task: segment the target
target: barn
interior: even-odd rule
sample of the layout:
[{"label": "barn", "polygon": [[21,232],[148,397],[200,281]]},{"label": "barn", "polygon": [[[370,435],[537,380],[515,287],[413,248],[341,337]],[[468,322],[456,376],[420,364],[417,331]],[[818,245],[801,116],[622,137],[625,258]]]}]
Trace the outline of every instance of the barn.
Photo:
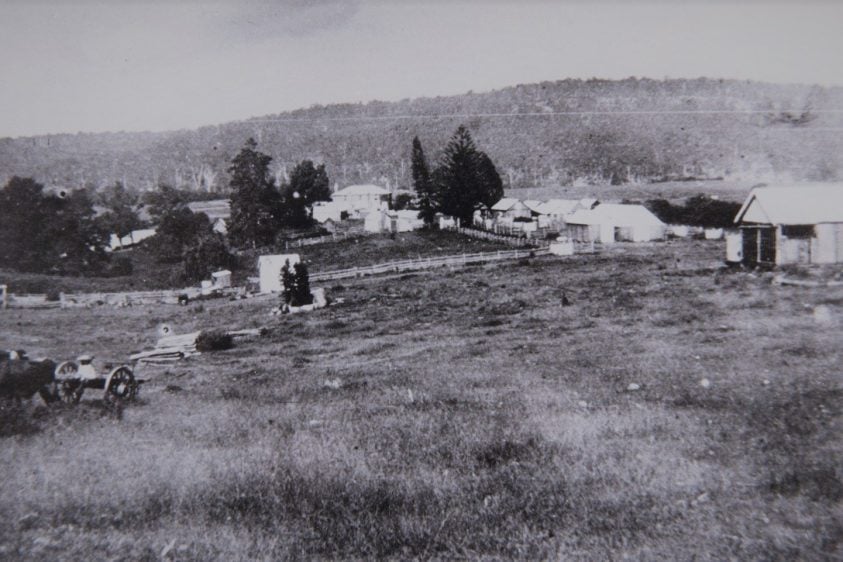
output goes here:
[{"label": "barn", "polygon": [[600,242],[606,244],[622,241],[639,242],[664,239],[666,225],[642,205],[616,204],[600,204],[592,209],[580,209],[565,218],[569,237],[573,240],[581,242]]},{"label": "barn", "polygon": [[799,184],[753,188],[734,220],[740,232],[739,245],[732,254],[747,266],[764,265],[813,264],[843,263],[843,183],[824,184]]}]

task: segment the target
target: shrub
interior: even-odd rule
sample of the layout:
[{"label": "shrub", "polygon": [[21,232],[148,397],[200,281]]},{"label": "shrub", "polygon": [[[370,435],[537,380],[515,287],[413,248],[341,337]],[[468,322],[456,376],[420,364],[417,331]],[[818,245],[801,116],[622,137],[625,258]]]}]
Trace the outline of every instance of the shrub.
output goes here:
[{"label": "shrub", "polygon": [[313,298],[310,291],[309,276],[306,265],[300,262],[295,264],[291,272],[289,261],[287,261],[281,271],[281,278],[283,287],[282,296],[284,304],[291,306],[302,306],[312,304]]},{"label": "shrub", "polygon": [[201,352],[208,351],[216,351],[229,349],[233,347],[233,338],[223,330],[202,330],[196,340],[196,344],[197,350]]}]

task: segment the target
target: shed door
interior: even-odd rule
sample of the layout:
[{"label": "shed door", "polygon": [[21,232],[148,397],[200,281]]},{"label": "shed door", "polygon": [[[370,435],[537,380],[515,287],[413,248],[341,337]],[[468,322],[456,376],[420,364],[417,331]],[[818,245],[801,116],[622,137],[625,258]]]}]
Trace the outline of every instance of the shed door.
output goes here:
[{"label": "shed door", "polygon": [[742,228],[743,263],[747,265],[755,265],[758,261],[758,230],[754,228]]},{"label": "shed door", "polygon": [[759,231],[759,261],[766,263],[775,263],[775,232],[773,228],[761,228]]}]

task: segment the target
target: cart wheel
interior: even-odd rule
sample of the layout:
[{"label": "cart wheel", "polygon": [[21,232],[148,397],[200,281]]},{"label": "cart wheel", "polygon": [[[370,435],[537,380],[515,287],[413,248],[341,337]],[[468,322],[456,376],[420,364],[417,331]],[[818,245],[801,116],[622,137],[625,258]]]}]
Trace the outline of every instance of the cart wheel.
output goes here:
[{"label": "cart wheel", "polygon": [[78,366],[73,361],[66,361],[59,364],[54,371],[58,395],[61,401],[68,404],[75,404],[79,402],[83,393],[84,389],[82,382],[78,377]]},{"label": "cart wheel", "polygon": [[108,376],[105,386],[104,398],[111,401],[132,400],[137,396],[138,385],[130,368],[126,366],[121,366],[112,370]]}]

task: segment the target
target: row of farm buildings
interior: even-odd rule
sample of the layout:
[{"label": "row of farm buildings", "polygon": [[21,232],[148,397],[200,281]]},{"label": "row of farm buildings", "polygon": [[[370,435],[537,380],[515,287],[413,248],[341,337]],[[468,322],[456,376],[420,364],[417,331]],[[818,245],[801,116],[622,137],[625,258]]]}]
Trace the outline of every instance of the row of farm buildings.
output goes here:
[{"label": "row of farm buildings", "polygon": [[[727,261],[753,266],[822,263],[843,263],[843,183],[797,184],[753,188],[734,220],[734,227],[724,232],[727,243]],[[593,198],[572,199],[524,200],[505,197],[489,208],[480,208],[475,213],[472,226],[486,231],[532,237],[549,237],[557,235],[575,242],[610,244],[616,242],[643,242],[663,239],[669,235],[684,236],[702,230],[682,225],[667,225],[641,204],[602,203]],[[351,218],[367,232],[404,232],[424,227],[416,210],[390,210],[393,194],[378,185],[355,185],[333,192],[331,201],[317,203],[312,207],[313,218],[328,229],[340,228]],[[191,211],[208,213],[217,231],[225,232],[229,212],[229,200],[190,203]],[[436,222],[443,228],[457,226],[451,217],[439,215]],[[706,237],[718,238],[724,235],[721,229],[704,232]],[[154,229],[137,232],[140,237],[152,236]]]}]

